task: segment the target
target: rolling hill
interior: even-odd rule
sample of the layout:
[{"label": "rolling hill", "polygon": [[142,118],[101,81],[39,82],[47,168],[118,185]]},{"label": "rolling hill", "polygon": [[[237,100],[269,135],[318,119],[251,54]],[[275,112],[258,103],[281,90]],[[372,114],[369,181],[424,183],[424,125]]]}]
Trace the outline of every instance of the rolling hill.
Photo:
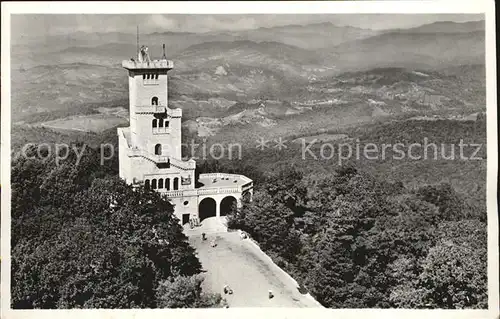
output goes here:
[{"label": "rolling hill", "polygon": [[378,31],[347,26],[338,26],[330,22],[325,22],[321,23],[316,23],[305,25],[290,25],[256,29],[256,30],[233,32],[231,34],[243,40],[249,40],[258,42],[267,41],[276,41],[285,44],[290,45],[309,50],[313,50],[335,46],[339,44],[370,37],[381,33]]},{"label": "rolling hill", "polygon": [[369,69],[375,67],[400,67],[430,69],[443,68],[457,65],[485,63],[484,59],[485,53],[484,31],[452,33],[431,33],[395,31],[360,40],[342,44],[336,47],[324,51],[338,55],[337,64],[346,69]]},{"label": "rolling hill", "polygon": [[423,25],[414,28],[406,29],[406,32],[417,33],[468,33],[473,32],[480,31],[484,32],[485,28],[485,20],[480,20],[478,21],[472,21],[459,23],[451,21],[441,21]]},{"label": "rolling hill", "polygon": [[13,120],[18,120],[29,117],[36,113],[52,111],[73,109],[74,113],[78,114],[78,108],[84,104],[118,100],[122,99],[127,93],[127,80],[122,69],[82,63],[73,63],[69,64],[47,65],[38,66],[22,71],[12,71],[12,90],[11,99]]},{"label": "rolling hill", "polygon": [[[141,43],[152,43],[150,51],[153,57],[161,56],[161,43],[167,43],[167,56],[174,61],[175,67],[170,73],[169,91],[171,106],[183,108],[186,120],[195,120],[200,117],[219,119],[236,115],[237,121],[222,121],[233,125],[252,125],[262,120],[261,115],[272,122],[295,118],[292,123],[307,113],[307,119],[328,123],[312,114],[326,112],[335,118],[335,123],[346,114],[354,119],[356,115],[369,118],[416,112],[429,112],[465,108],[467,112],[483,108],[485,103],[484,62],[484,21],[462,23],[438,22],[410,29],[378,31],[320,23],[305,25],[294,25],[230,32],[187,33],[183,32],[158,32],[141,36]],[[12,108],[15,120],[29,119],[32,114],[50,112],[67,116],[92,113],[92,107],[82,107],[93,103],[116,104],[127,97],[127,83],[124,71],[120,66],[121,61],[135,54],[135,35],[117,32],[103,33],[74,32],[69,34],[36,39],[27,35],[13,39]],[[254,115],[262,102],[266,107],[265,114]]]}]

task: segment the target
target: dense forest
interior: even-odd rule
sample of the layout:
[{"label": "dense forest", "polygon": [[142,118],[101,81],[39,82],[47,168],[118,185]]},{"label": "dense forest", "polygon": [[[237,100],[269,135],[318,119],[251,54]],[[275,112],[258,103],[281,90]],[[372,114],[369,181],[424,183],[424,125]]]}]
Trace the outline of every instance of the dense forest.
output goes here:
[{"label": "dense forest", "polygon": [[229,216],[229,226],[247,231],[273,259],[291,275],[324,306],[336,308],[365,308],[369,307],[390,308],[487,308],[486,245],[487,237],[486,212],[471,208],[454,190],[449,184],[423,186],[416,190],[408,190],[400,183],[388,183],[361,172],[353,167],[342,167],[318,180],[309,178],[293,167],[286,166],[271,176],[262,178],[257,185],[252,202],[247,204],[240,210],[234,210]]},{"label": "dense forest", "polygon": [[219,294],[206,293],[202,291],[201,265],[173,213],[173,206],[157,193],[140,189],[134,190],[117,177],[116,159],[101,165],[98,151],[81,145],[75,145],[83,155],[79,162],[73,151],[66,160],[57,164],[54,155],[45,150],[37,153],[36,145],[28,150],[26,156],[18,156],[12,160],[12,282],[12,308],[100,308],[213,307],[222,306],[224,302]]},{"label": "dense forest", "polygon": [[[336,308],[487,308],[487,234],[484,180],[484,161],[417,162],[398,167],[399,176],[377,162],[347,163],[343,166],[300,160],[297,149],[291,146],[288,150],[245,153],[241,160],[225,161],[199,161],[197,172],[223,172],[244,174],[255,181],[254,200],[229,215],[229,227],[245,230],[277,264],[289,273],[324,306]],[[221,295],[202,292],[201,266],[172,212],[172,206],[157,194],[141,189],[134,191],[117,177],[117,155],[100,166],[98,150],[87,146],[79,163],[74,153],[56,166],[54,154],[37,153],[35,144],[24,157],[15,154],[12,164],[12,303],[14,308],[51,308],[210,307],[224,305]],[[362,142],[419,142],[423,136],[432,136],[435,142],[456,143],[460,137],[467,142],[485,143],[485,122],[482,118],[477,121],[397,122],[344,132],[360,138]],[[415,180],[409,172],[418,167],[420,176],[423,167],[432,167],[434,178],[445,182],[423,183],[411,187],[400,177]],[[444,176],[453,170],[461,174],[447,182]],[[108,135],[96,137],[92,144],[111,139]],[[467,167],[472,167],[470,178],[464,176]],[[464,194],[464,188],[477,190]],[[387,162],[388,167],[402,164]],[[479,156],[485,157],[484,148]]]}]

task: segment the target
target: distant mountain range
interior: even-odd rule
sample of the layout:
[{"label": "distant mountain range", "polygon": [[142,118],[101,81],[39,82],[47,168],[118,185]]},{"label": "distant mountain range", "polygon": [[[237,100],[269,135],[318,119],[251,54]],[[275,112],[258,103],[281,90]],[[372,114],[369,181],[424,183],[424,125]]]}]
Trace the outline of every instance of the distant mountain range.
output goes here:
[{"label": "distant mountain range", "polygon": [[[282,114],[302,113],[294,108],[335,99],[346,99],[350,103],[360,98],[350,94],[338,95],[335,91],[342,75],[357,72],[373,73],[372,68],[401,68],[407,71],[398,74],[406,76],[414,70],[426,73],[439,72],[434,81],[446,81],[446,87],[452,87],[453,79],[441,76],[453,68],[462,72],[470,72],[467,77],[476,81],[482,75],[480,66],[484,64],[485,41],[484,36],[484,20],[466,23],[438,22],[408,29],[378,31],[320,23],[305,25],[292,25],[231,32],[190,33],[184,32],[164,32],[141,35],[141,43],[148,44],[153,58],[162,56],[161,44],[166,43],[168,58],[173,60],[175,68],[170,72],[169,92],[173,105],[186,109],[186,114],[205,116],[217,115],[222,105],[270,100],[286,101]],[[120,100],[127,96],[126,72],[121,68],[121,61],[129,59],[136,53],[135,34],[119,33],[96,33],[77,32],[37,39],[28,35],[12,38],[12,102],[14,118],[22,118],[34,113],[74,108],[81,104]],[[349,90],[359,90],[372,95],[376,93],[370,83],[364,80]],[[398,82],[409,90],[417,81],[400,78]],[[481,96],[471,91],[471,96]]]},{"label": "distant mountain range", "polygon": [[460,33],[458,32],[466,33],[471,32],[480,31],[484,32],[485,28],[485,20],[481,20],[477,21],[464,22],[460,23],[449,21],[441,21],[423,25],[418,27],[407,29],[404,31],[414,33]]}]

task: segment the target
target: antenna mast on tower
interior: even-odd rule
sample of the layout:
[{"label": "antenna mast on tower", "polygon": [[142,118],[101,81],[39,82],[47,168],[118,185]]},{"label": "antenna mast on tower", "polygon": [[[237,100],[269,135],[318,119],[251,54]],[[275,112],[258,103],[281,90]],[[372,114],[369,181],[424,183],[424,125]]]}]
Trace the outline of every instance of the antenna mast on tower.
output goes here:
[{"label": "antenna mast on tower", "polygon": [[165,44],[163,44],[163,54],[162,59],[166,60],[167,58],[166,57]]},{"label": "antenna mast on tower", "polygon": [[138,57],[140,52],[138,51],[140,50],[139,47],[139,27],[137,24],[137,53]]}]

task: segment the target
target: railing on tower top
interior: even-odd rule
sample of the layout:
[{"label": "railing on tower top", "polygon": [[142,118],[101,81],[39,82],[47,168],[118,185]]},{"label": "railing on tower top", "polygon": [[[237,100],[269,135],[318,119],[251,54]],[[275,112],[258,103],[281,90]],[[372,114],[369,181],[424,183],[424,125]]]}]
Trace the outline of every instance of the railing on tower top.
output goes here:
[{"label": "railing on tower top", "polygon": [[158,60],[146,61],[142,62],[129,60],[125,60],[123,61],[122,62],[122,67],[129,69],[143,69],[166,68],[170,69],[174,68],[173,61],[169,60]]}]

